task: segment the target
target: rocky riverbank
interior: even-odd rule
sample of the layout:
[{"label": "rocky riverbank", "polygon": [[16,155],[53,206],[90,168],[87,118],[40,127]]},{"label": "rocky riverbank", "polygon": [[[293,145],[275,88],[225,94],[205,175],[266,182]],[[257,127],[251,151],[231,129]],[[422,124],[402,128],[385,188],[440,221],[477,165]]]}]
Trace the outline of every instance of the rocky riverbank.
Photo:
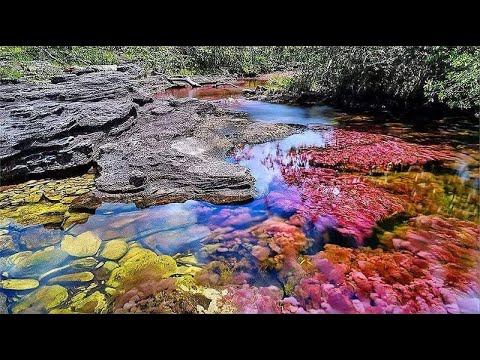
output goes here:
[{"label": "rocky riverbank", "polygon": [[[232,111],[200,100],[166,98],[153,101],[151,94],[171,87],[186,86],[181,82],[169,80],[163,74],[140,80],[135,69],[115,67],[65,74],[54,78],[47,84],[33,84],[25,82],[0,84],[0,113],[2,132],[0,143],[0,160],[2,164],[1,185],[18,183],[32,178],[65,177],[84,173],[93,166],[97,173],[94,190],[79,197],[76,202],[79,207],[93,207],[101,201],[134,201],[140,206],[192,199],[205,200],[215,203],[235,202],[249,200],[254,194],[254,179],[245,168],[224,161],[226,153],[238,144],[263,142],[287,136],[297,131],[296,126],[253,123],[244,113]],[[196,83],[202,84],[225,80],[200,77],[192,79]]]}]

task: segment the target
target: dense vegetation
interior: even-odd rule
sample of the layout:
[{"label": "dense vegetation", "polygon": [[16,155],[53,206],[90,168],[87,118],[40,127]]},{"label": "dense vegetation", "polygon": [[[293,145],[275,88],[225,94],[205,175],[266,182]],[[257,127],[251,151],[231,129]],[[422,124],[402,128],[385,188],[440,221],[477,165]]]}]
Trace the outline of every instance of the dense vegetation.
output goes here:
[{"label": "dense vegetation", "polygon": [[324,101],[338,103],[345,105],[363,105],[408,108],[432,105],[445,105],[452,109],[458,109],[480,111],[480,47],[404,46],[389,47],[385,46],[344,46],[342,47],[316,47],[303,52],[302,71],[291,85],[291,89],[297,91],[312,91],[320,95]]},{"label": "dense vegetation", "polygon": [[11,77],[16,78],[27,76],[37,79],[48,78],[51,72],[59,71],[66,66],[76,65],[80,66],[100,64],[115,64],[125,62],[135,62],[141,65],[146,74],[153,71],[169,73],[195,74],[216,73],[225,73],[241,75],[254,75],[284,68],[286,63],[289,67],[295,64],[294,58],[299,53],[297,48],[293,47],[229,46],[198,46],[192,47],[170,46],[99,46],[95,47],[63,46],[48,47],[44,46],[28,46],[14,47],[0,46],[0,78]]},{"label": "dense vegetation", "polygon": [[257,74],[278,70],[297,69],[297,75],[289,80],[276,77],[276,85],[295,93],[313,92],[321,101],[348,106],[400,108],[405,109],[439,106],[480,113],[480,47],[406,46],[340,46],[316,47],[266,46],[221,46],[217,47],[207,46],[182,47],[178,46],[153,46],[145,47],[109,46],[97,47],[59,46],[55,47],[37,46],[0,47],[0,78],[13,78],[28,77],[34,79],[45,79],[70,65],[108,64],[126,62],[135,62],[141,65],[145,74],[156,72],[188,74],[223,73],[252,76]]}]

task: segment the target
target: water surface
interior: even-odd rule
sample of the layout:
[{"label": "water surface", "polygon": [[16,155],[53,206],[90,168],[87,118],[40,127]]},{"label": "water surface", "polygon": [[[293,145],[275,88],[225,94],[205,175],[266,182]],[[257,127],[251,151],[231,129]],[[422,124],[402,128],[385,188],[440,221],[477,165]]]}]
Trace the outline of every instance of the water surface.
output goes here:
[{"label": "water surface", "polygon": [[[1,248],[0,267],[4,289],[0,290],[9,312],[35,289],[19,290],[9,289],[6,280],[14,278],[40,278],[40,286],[52,286],[51,276],[41,277],[54,268],[62,268],[76,260],[71,256],[56,262],[42,260],[35,264],[37,275],[19,275],[12,266],[11,254],[23,251],[38,251],[42,249],[60,249],[60,242],[41,241],[53,234],[77,236],[92,231],[102,242],[95,257],[94,278],[84,282],[60,282],[68,291],[68,300],[56,307],[65,309],[69,301],[74,304],[74,297],[83,298],[94,295],[106,300],[104,305],[90,308],[73,305],[69,308],[82,312],[112,312],[112,302],[116,301],[105,270],[105,263],[110,261],[109,266],[122,266],[122,260],[108,260],[100,254],[111,239],[126,243],[129,248],[139,246],[159,254],[172,256],[182,270],[174,278],[198,273],[195,278],[205,286],[222,290],[229,286],[249,286],[239,298],[273,285],[281,291],[278,302],[293,298],[283,309],[292,307],[300,311],[321,311],[352,312],[351,308],[340,304],[333,294],[328,295],[328,305],[319,305],[305,298],[302,277],[307,280],[308,262],[316,263],[308,257],[322,251],[325,244],[353,245],[342,240],[342,233],[327,230],[336,226],[334,214],[321,214],[323,226],[296,212],[310,199],[305,197],[307,189],[312,192],[307,174],[317,171],[301,151],[308,148],[324,149],[336,128],[341,128],[388,135],[418,143],[452,145],[461,158],[448,168],[432,172],[416,169],[413,177],[418,183],[418,177],[427,179],[418,188],[437,189],[443,183],[445,198],[451,199],[447,213],[444,206],[421,214],[460,217],[478,224],[478,217],[467,212],[455,212],[455,207],[462,206],[456,199],[478,197],[478,154],[475,150],[475,135],[478,140],[478,126],[456,121],[457,127],[445,125],[441,120],[438,126],[417,129],[409,123],[379,121],[373,118],[347,120],[327,106],[300,107],[247,100],[242,97],[241,88],[233,87],[229,89],[175,89],[165,95],[200,97],[208,100],[225,101],[226,105],[248,113],[253,120],[260,122],[298,124],[307,126],[302,132],[279,140],[261,144],[245,144],[231,153],[227,160],[247,167],[255,179],[256,197],[249,203],[237,205],[214,205],[206,202],[190,201],[138,209],[134,204],[104,203],[90,215],[85,223],[68,226],[62,230],[22,225],[15,221],[2,220],[2,233],[4,244],[11,239],[15,246]],[[467,282],[466,288],[451,290],[467,304],[461,312],[477,312],[478,286]],[[344,196],[343,183],[339,182],[322,188],[326,196]],[[390,231],[405,224],[406,219],[415,217],[411,214],[405,217],[396,218],[384,227]],[[38,247],[28,248],[21,239],[27,233],[38,237]],[[383,225],[375,230],[368,243],[379,247],[378,236],[384,232]],[[32,312],[47,312],[51,310],[43,305],[30,307]],[[71,268],[56,271],[55,276],[71,273]],[[292,174],[305,177],[300,183],[291,180]],[[467,266],[478,271],[478,258]],[[408,174],[398,182],[412,181]],[[332,173],[326,172],[320,180],[328,178]],[[359,295],[349,294],[349,300],[356,299]],[[336,285],[338,280],[332,278],[329,283]],[[131,307],[125,306],[119,310],[128,311]],[[274,312],[269,306],[265,312]],[[180,260],[190,257],[193,261]],[[478,251],[478,243],[472,248]]]}]

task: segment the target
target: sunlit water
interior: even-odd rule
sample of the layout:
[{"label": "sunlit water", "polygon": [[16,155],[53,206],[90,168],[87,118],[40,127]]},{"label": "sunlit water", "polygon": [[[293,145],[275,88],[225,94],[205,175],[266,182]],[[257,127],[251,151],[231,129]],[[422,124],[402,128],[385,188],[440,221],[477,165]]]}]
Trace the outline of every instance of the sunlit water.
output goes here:
[{"label": "sunlit water", "polygon": [[[233,93],[228,91],[214,92],[198,90],[180,90],[186,93],[172,93],[168,95],[199,97],[217,101],[226,97],[235,99],[225,104],[250,114],[253,120],[262,122],[313,125],[302,132],[277,141],[254,145],[246,144],[232,153],[226,160],[247,167],[255,179],[256,198],[249,203],[238,205],[214,205],[206,202],[190,201],[139,209],[133,204],[103,204],[82,224],[76,224],[62,231],[75,236],[91,230],[105,243],[113,239],[124,239],[129,245],[136,244],[160,254],[173,256],[177,258],[188,255],[194,255],[198,262],[196,266],[200,267],[212,261],[218,261],[230,264],[244,260],[258,264],[243,267],[247,283],[253,286],[266,286],[273,285],[282,288],[286,284],[274,269],[261,271],[259,256],[251,257],[251,241],[233,234],[246,229],[251,229],[269,219],[288,220],[297,211],[287,204],[302,202],[299,189],[285,181],[282,169],[309,169],[310,165],[298,155],[298,150],[307,147],[323,148],[329,136],[329,129],[339,126],[332,109],[324,106],[304,107],[266,103],[242,99],[240,92],[236,88]],[[106,292],[107,281],[95,279],[86,283],[62,283],[72,295],[82,291],[94,291]],[[312,231],[312,227],[304,223],[301,227],[311,243],[310,248],[301,252],[305,254],[313,254],[322,248],[324,240]],[[7,297],[7,306],[10,312],[20,298],[33,291],[2,289],[0,293]],[[18,242],[23,233],[32,229],[13,222],[1,230],[11,235],[14,242]],[[372,124],[367,121],[352,127],[356,130],[390,134],[389,127]],[[478,168],[465,164],[459,164],[456,169],[458,176],[467,182]],[[408,127],[398,123],[391,132],[397,137],[410,138]],[[0,270],[4,271],[2,279],[12,278],[8,273],[8,256],[0,252]],[[468,148],[472,148],[471,136],[466,142],[457,138],[454,140]],[[232,241],[237,243],[218,247],[215,239],[220,238],[227,243]],[[75,259],[69,257],[54,267],[64,266]],[[44,268],[36,269],[40,273],[51,270],[52,264],[46,264]],[[98,268],[106,261],[97,253]],[[46,284],[49,277],[39,281],[41,286]],[[41,234],[51,231],[60,231],[42,229]],[[19,251],[28,250],[17,244]],[[474,187],[478,187],[478,176],[474,182]],[[427,131],[438,140],[434,131]],[[422,134],[413,140],[422,141]],[[60,243],[55,243],[53,248],[60,248]],[[218,248],[212,252],[212,244]],[[320,127],[327,130],[319,131]]]}]

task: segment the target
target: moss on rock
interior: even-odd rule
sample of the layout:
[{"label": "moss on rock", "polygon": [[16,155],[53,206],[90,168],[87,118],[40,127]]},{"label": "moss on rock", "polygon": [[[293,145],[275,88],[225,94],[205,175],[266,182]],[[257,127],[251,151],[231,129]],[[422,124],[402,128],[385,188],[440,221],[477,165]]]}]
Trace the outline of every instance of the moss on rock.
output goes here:
[{"label": "moss on rock", "polygon": [[12,309],[13,313],[29,312],[33,313],[44,312],[56,307],[62,303],[68,298],[68,294],[66,289],[59,285],[54,285],[52,286],[45,286],[40,288],[34,292],[27,295],[20,300]]},{"label": "moss on rock", "polygon": [[61,248],[71,256],[80,257],[85,257],[95,255],[99,249],[101,244],[101,240],[95,233],[91,231],[86,232],[82,233],[75,237],[70,235],[66,235],[62,241]]}]

